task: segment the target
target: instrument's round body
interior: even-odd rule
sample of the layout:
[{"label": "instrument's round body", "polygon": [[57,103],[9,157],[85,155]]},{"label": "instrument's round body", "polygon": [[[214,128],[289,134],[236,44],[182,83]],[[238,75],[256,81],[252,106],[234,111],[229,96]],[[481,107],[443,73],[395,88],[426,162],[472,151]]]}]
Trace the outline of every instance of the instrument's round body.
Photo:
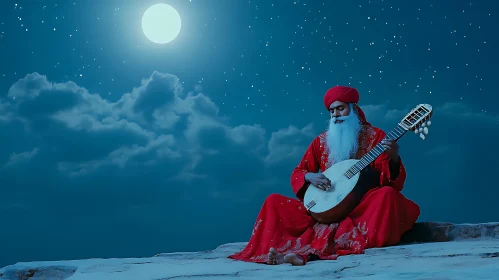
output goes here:
[{"label": "instrument's round body", "polygon": [[312,217],[319,222],[328,224],[339,222],[345,218],[357,205],[361,199],[353,191],[358,181],[360,174],[356,173],[353,177],[349,179],[344,175],[352,166],[359,161],[355,159],[349,159],[335,164],[322,173],[330,180],[333,185],[331,189],[324,191],[312,185],[309,186],[304,196],[304,206],[315,201],[315,205],[309,209]]}]

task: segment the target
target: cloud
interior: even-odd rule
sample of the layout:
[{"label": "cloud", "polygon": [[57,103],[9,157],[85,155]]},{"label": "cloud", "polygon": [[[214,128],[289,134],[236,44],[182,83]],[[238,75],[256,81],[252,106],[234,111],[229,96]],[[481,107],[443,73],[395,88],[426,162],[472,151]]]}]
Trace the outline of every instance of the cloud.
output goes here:
[{"label": "cloud", "polygon": [[290,126],[287,128],[278,130],[277,132],[272,133],[271,137],[268,144],[269,153],[265,159],[266,164],[271,165],[284,161],[292,160],[295,166],[298,164],[297,159],[302,157],[307,148],[310,144],[312,139],[317,135],[314,131],[312,124],[310,124],[301,129],[294,126]]},{"label": "cloud", "polygon": [[[0,109],[12,116],[11,119],[23,124],[24,130],[30,135],[37,138],[42,149],[52,151],[53,162],[68,174],[82,174],[105,165],[114,165],[123,169],[130,161],[135,160],[149,164],[182,157],[184,161],[184,167],[191,166],[196,153],[202,154],[213,149],[220,149],[223,142],[251,147],[264,145],[263,130],[257,126],[230,127],[218,115],[218,108],[210,99],[201,93],[195,95],[191,93],[183,99],[179,79],[173,75],[154,72],[151,77],[142,81],[140,86],[113,103],[103,99],[97,94],[91,94],[85,89],[72,82],[60,83],[49,82],[46,77],[36,73],[30,74],[13,85],[7,94],[8,100],[2,100]],[[219,131],[223,132],[218,139],[212,139]]]},{"label": "cloud", "polygon": [[446,102],[440,107],[435,110],[436,112],[440,112],[446,115],[463,119],[482,122],[488,124],[492,124],[499,125],[499,115],[489,114],[483,111],[479,111],[475,110],[472,106],[467,106],[466,104],[458,102]]},{"label": "cloud", "polygon": [[4,168],[6,168],[14,166],[18,164],[29,162],[38,152],[40,150],[37,148],[35,148],[30,151],[27,151],[16,154],[17,153],[13,153],[10,157],[8,161],[5,165]]},{"label": "cloud", "polygon": [[[16,126],[19,139],[34,139],[18,145],[24,150],[35,149],[44,155],[46,169],[50,166],[62,176],[90,175],[102,168],[116,168],[122,172],[131,167],[163,168],[162,176],[164,180],[202,178],[206,181],[233,182],[240,180],[262,179],[264,165],[273,164],[299,155],[314,136],[310,126],[300,129],[292,127],[272,133],[270,140],[266,138],[266,131],[259,125],[230,125],[229,121],[218,115],[219,109],[211,99],[202,93],[198,85],[193,92],[185,94],[178,78],[173,75],[155,72],[149,78],[142,80],[141,84],[115,102],[110,102],[72,82],[54,83],[38,73],[32,73],[15,83],[9,90],[6,98],[1,99],[0,108],[5,114],[4,122]],[[243,176],[248,166],[262,166],[250,176]],[[30,159],[24,151],[14,159],[8,158],[9,165],[25,154],[24,162]],[[230,176],[220,170],[232,170]],[[233,171],[241,168],[240,175]]]},{"label": "cloud", "polygon": [[[29,74],[12,85],[7,94],[0,97],[1,127],[9,138],[1,138],[0,162],[5,168],[0,171],[3,184],[14,184],[13,179],[17,178],[15,184],[22,185],[29,192],[28,187],[35,184],[40,192],[48,186],[53,186],[63,193],[71,191],[75,188],[82,192],[95,190],[98,185],[101,192],[119,189],[123,193],[147,192],[153,190],[176,193],[176,186],[183,190],[194,188],[200,193],[210,195],[216,191],[220,196],[224,191],[231,192],[226,186],[240,185],[238,191],[253,193],[254,185],[261,186],[275,179],[273,175],[266,176],[265,167],[293,157],[299,160],[301,150],[314,136],[309,126],[302,129],[293,127],[273,133],[269,141],[266,131],[259,125],[234,125],[218,114],[218,106],[196,86],[192,92],[184,92],[179,79],[174,75],[154,72],[150,77],[141,81],[139,86],[126,93],[116,103],[106,100],[71,81],[59,83],[49,81],[46,76],[35,73]],[[0,193],[5,197],[15,197],[3,188]],[[22,163],[23,167],[11,168]],[[29,176],[18,176],[30,172]]]}]

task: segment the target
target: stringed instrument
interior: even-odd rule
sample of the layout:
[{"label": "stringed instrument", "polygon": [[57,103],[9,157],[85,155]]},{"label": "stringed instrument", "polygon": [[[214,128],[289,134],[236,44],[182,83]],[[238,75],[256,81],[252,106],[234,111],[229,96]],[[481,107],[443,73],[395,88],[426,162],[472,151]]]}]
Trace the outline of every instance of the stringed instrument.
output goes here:
[{"label": "stringed instrument", "polygon": [[[314,219],[318,222],[328,224],[340,222],[359,204],[362,196],[366,191],[364,184],[359,183],[360,173],[363,170],[385,151],[384,147],[379,143],[360,159],[351,159],[339,162],[326,169],[323,173],[330,181],[332,187],[325,190],[320,189],[310,184],[304,195],[304,205]],[[397,141],[409,131],[413,131],[417,134],[424,140],[429,131],[428,128],[431,124],[432,106],[427,104],[419,104],[406,115],[402,120],[385,138]]]}]

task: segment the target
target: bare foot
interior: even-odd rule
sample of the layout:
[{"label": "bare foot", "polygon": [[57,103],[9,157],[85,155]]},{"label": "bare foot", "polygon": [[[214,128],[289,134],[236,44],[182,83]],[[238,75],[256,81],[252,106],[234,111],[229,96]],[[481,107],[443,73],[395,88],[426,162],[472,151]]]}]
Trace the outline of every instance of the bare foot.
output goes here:
[{"label": "bare foot", "polygon": [[293,253],[290,253],[284,256],[284,262],[292,265],[299,266],[304,265],[304,261],[299,257],[297,255]]},{"label": "bare foot", "polygon": [[270,248],[268,255],[267,263],[271,265],[276,265],[284,263],[284,255],[277,252],[274,248]]}]

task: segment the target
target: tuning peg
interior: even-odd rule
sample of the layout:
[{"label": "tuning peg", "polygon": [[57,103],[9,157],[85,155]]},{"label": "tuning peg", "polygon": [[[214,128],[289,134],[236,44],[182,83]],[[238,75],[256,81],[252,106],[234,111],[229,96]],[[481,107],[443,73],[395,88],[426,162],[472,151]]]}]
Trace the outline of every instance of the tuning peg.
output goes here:
[{"label": "tuning peg", "polygon": [[423,122],[422,125],[422,127],[426,127],[426,123]]},{"label": "tuning peg", "polygon": [[423,130],[424,134],[428,135],[429,131],[427,127],[423,127],[425,128]]},{"label": "tuning peg", "polygon": [[429,120],[426,122],[426,126],[431,126],[431,120]]},{"label": "tuning peg", "polygon": [[421,133],[420,136],[421,139],[424,140],[425,140],[425,138],[424,134]]},{"label": "tuning peg", "polygon": [[418,130],[419,133],[422,133],[423,132],[423,128],[421,126]]},{"label": "tuning peg", "polygon": [[419,134],[419,130],[416,128],[414,128],[414,132],[415,134]]}]

